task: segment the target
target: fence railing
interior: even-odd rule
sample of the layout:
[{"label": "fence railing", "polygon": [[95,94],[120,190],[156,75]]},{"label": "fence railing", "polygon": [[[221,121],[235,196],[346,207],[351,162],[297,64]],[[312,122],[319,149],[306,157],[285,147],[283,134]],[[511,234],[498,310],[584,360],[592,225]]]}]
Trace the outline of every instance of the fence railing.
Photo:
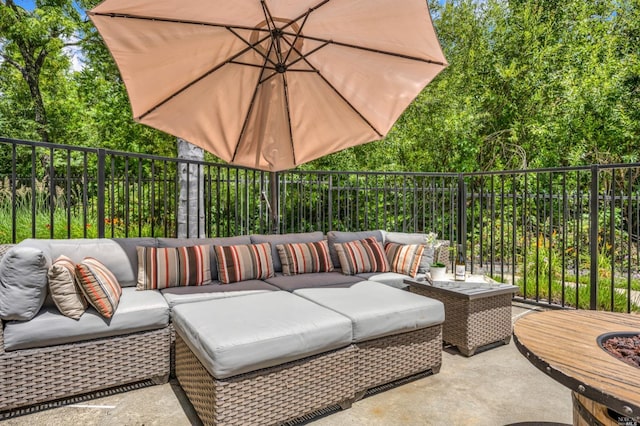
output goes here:
[{"label": "fence railing", "polygon": [[[0,243],[17,242],[25,238],[67,238],[157,236],[177,236],[181,223],[193,216],[201,218],[193,235],[221,236],[312,231],[380,229],[409,232],[437,232],[440,238],[463,243],[470,269],[520,286],[520,300],[557,306],[623,311],[640,309],[640,164],[606,165],[568,168],[470,173],[394,173],[326,171],[294,171],[271,173],[218,164],[106,150],[0,138]],[[200,198],[194,204],[182,187],[195,185]]]}]

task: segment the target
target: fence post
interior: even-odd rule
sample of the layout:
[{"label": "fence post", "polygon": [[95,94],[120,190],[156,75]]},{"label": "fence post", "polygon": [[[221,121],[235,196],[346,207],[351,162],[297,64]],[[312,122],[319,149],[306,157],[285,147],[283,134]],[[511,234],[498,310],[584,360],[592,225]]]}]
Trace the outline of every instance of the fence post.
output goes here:
[{"label": "fence post", "polygon": [[457,206],[457,216],[456,225],[457,229],[456,236],[456,240],[457,244],[462,244],[463,251],[466,255],[466,188],[464,179],[464,175],[462,173],[458,175],[458,183]]},{"label": "fence post", "polygon": [[596,165],[591,165],[591,172],[590,205],[589,209],[590,227],[589,235],[590,243],[590,310],[597,310],[598,282],[598,224],[599,202],[599,167]]},{"label": "fence post", "polygon": [[280,222],[280,207],[279,203],[280,185],[280,173],[276,172],[270,172],[270,194],[271,212],[270,210],[272,226],[271,232],[274,234],[279,234]]},{"label": "fence post", "polygon": [[98,158],[97,167],[97,224],[98,238],[105,238],[105,173],[106,154],[105,149],[99,148],[97,154]]},{"label": "fence post", "polygon": [[329,175],[328,196],[328,206],[327,210],[328,222],[328,226],[326,231],[332,231],[333,229],[333,175],[331,174]]}]

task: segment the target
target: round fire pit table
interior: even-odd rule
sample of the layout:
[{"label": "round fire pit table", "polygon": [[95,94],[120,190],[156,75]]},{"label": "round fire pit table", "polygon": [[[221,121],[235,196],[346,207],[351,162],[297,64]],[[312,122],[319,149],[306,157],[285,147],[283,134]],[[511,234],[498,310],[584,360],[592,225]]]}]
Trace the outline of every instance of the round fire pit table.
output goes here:
[{"label": "round fire pit table", "polygon": [[627,335],[631,333],[640,334],[640,315],[580,310],[570,311],[543,311],[528,315],[518,320],[514,326],[514,341],[520,352],[535,366],[554,379],[572,390],[574,425],[599,424],[612,425],[627,424],[631,425],[640,424],[640,368],[634,366],[614,357],[600,346],[598,339],[605,334],[616,333]]}]

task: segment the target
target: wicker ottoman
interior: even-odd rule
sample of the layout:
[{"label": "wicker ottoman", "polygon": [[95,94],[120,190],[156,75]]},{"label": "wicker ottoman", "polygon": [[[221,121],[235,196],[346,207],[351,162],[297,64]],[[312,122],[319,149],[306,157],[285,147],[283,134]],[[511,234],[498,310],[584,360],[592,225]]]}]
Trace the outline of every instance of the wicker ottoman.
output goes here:
[{"label": "wicker ottoman", "polygon": [[172,314],[176,335],[176,377],[204,424],[227,425],[272,424],[285,422],[337,404],[350,404],[355,394],[354,374],[355,348],[351,345],[352,337],[351,322],[343,316],[287,292],[272,292],[175,306]]},{"label": "wicker ottoman", "polygon": [[446,314],[446,319],[443,325],[443,340],[455,346],[464,356],[472,356],[479,347],[498,342],[509,343],[512,335],[511,302],[513,295],[517,290],[516,286],[501,284],[482,276],[471,276],[464,282],[458,282],[451,280],[444,282],[438,282],[431,284],[427,281],[405,280],[410,287],[410,291],[430,298],[438,299],[444,303]]},{"label": "wicker ottoman", "polygon": [[442,360],[442,323],[444,319],[444,305],[439,301],[422,297],[375,282],[365,281],[346,288],[321,288],[296,290],[294,293],[335,311],[349,318],[353,323],[357,362],[355,369],[358,393],[361,394],[367,390],[421,373],[430,372],[434,374],[439,372]]}]

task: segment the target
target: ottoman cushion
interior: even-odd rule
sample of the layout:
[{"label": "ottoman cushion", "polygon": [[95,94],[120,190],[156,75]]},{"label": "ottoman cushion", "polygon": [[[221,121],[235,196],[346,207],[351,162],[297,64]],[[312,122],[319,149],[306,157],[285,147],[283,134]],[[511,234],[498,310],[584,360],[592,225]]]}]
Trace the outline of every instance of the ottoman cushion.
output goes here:
[{"label": "ottoman cushion", "polygon": [[406,289],[410,286],[404,283],[404,280],[410,278],[409,276],[401,274],[394,272],[378,272],[376,273],[365,273],[357,274],[356,276],[364,280],[367,280],[385,284],[389,286],[401,289]]},{"label": "ottoman cushion", "polygon": [[213,281],[210,285],[198,286],[174,287],[161,290],[162,294],[171,308],[179,304],[186,303],[198,302],[206,300],[227,298],[271,291],[278,291],[279,289],[260,280],[248,280],[230,284],[222,284],[218,281]]},{"label": "ottoman cushion", "polygon": [[352,327],[349,319],[333,311],[287,292],[278,291],[228,298],[176,305],[172,312],[173,323],[178,333],[213,377],[221,379],[285,363],[350,345],[352,341]]},{"label": "ottoman cushion", "polygon": [[294,294],[301,296],[350,318],[353,324],[353,334],[355,343],[394,334],[412,331],[422,328],[440,324],[444,321],[444,306],[441,302],[383,284],[369,281],[365,281],[354,285],[348,288],[314,288],[295,290]]},{"label": "ottoman cushion", "polygon": [[352,284],[363,281],[364,279],[356,276],[343,274],[340,272],[323,272],[321,273],[311,273],[287,276],[277,272],[276,276],[266,279],[266,282],[283,290],[292,291],[303,288],[318,287]]}]

